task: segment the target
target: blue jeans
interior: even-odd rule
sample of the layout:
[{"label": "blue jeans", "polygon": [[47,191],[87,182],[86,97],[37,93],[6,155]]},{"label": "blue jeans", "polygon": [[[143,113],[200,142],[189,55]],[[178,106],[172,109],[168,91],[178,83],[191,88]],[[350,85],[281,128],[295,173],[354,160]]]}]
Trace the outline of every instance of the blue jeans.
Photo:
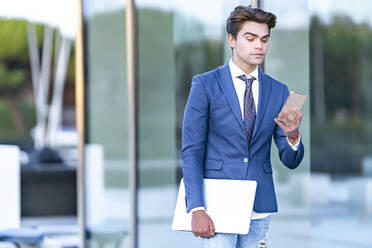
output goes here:
[{"label": "blue jeans", "polygon": [[267,236],[270,220],[270,216],[269,216],[262,219],[252,220],[251,221],[249,233],[245,235],[237,234],[216,233],[213,237],[209,238],[202,238],[202,248],[250,248],[267,247],[265,246],[258,246],[259,242],[262,241],[266,242]]}]

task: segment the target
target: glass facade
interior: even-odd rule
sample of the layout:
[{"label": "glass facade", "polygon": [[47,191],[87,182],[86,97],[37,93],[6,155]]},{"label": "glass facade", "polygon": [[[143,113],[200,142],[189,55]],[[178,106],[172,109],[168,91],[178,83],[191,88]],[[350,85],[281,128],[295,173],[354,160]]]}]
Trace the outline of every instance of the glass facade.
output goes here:
[{"label": "glass facade", "polygon": [[[0,150],[1,155],[0,170],[0,196],[1,200],[0,211],[0,232],[4,234],[4,230],[15,229],[16,234],[27,235],[24,230],[31,227],[43,233],[44,239],[31,240],[37,246],[49,247],[62,236],[68,236],[77,239],[77,198],[76,172],[77,156],[77,137],[75,111],[75,72],[74,21],[77,13],[74,5],[68,3],[48,5],[44,2],[34,2],[29,7],[27,1],[3,3],[0,14]],[[25,240],[17,240],[12,244],[4,241],[4,235],[1,235],[0,247],[23,247],[26,243],[30,244],[30,239]],[[13,242],[16,238],[10,234],[6,238]],[[68,228],[68,234],[62,229]]]},{"label": "glass facade", "polygon": [[144,1],[136,1],[137,9],[138,35],[139,101],[139,136],[138,140],[139,154],[138,219],[138,247],[170,247],[176,245],[176,240],[170,228],[172,215],[171,210],[174,206],[175,201],[176,167],[177,162],[176,151],[176,132],[175,128],[176,120],[176,79],[173,37],[174,14],[169,3],[164,3],[159,6],[153,5]]},{"label": "glass facade", "polygon": [[[302,109],[303,116],[300,128],[301,137],[305,148],[305,154],[302,162],[299,167],[294,170],[290,170],[281,164],[278,158],[278,153],[274,144],[272,147],[272,163],[278,201],[278,212],[272,216],[269,233],[268,247],[310,247],[309,243],[311,230],[310,213],[310,194],[311,190],[310,177],[310,155],[312,152],[310,148],[310,121],[309,114],[310,110],[309,97],[308,97]],[[267,74],[286,84],[290,90],[299,93],[309,95],[309,56],[308,0],[292,1],[286,1],[287,4],[283,4],[283,1],[261,1],[261,7],[265,10],[272,12],[277,16],[277,25],[272,31],[270,39],[269,50],[265,60],[264,69]]]},{"label": "glass facade", "polygon": [[[371,109],[372,75],[371,71],[372,59],[372,19],[369,11],[372,6],[371,1],[321,1],[311,0],[310,5],[310,50],[311,58],[310,69],[311,103],[311,158],[312,186],[313,191],[312,200],[312,244],[316,247],[321,244],[327,247],[371,247],[372,239],[369,234],[371,229],[372,203],[371,199],[372,191],[372,120]],[[332,232],[336,227],[338,232]]]},{"label": "glass facade", "polygon": [[85,36],[84,40],[86,68],[86,87],[85,92],[86,96],[85,117],[85,166],[86,190],[85,194],[86,206],[86,223],[87,247],[96,247],[100,245],[110,245],[128,242],[129,226],[129,211],[130,207],[128,181],[128,111],[126,79],[126,39],[124,3],[113,2],[109,4],[105,1],[84,1],[83,12],[85,19],[84,32]]},{"label": "glass facade", "polygon": [[[278,23],[271,33],[269,49],[263,68],[267,74],[288,85],[291,91],[307,94],[308,98],[302,110],[301,136],[305,147],[305,158],[297,170],[289,170],[279,162],[276,146],[272,147],[272,162],[279,209],[279,213],[272,215],[267,247],[368,247],[372,242],[368,232],[371,228],[372,203],[369,197],[372,193],[372,128],[371,102],[368,93],[372,92],[371,58],[372,20],[366,10],[372,4],[361,0],[352,5],[347,1],[320,1],[314,0],[286,1],[260,0],[260,7],[277,15]],[[190,88],[192,76],[211,70],[227,62],[232,56],[226,41],[225,21],[232,9],[239,4],[249,5],[251,1],[198,1],[136,0],[137,9],[138,87],[138,182],[136,191],[138,196],[138,247],[200,247],[199,241],[191,233],[171,231],[171,226],[179,182],[182,177],[181,164],[181,132],[184,109]],[[85,0],[83,8],[85,18],[86,100],[85,112],[86,120],[86,192],[88,244],[92,247],[102,244],[114,243],[119,247],[130,247],[130,205],[128,178],[129,149],[128,136],[128,97],[126,77],[126,55],[125,4],[120,1],[93,1]]]},{"label": "glass facade", "polygon": [[[223,64],[230,55],[230,50],[225,49],[225,26],[224,22],[228,15],[232,6],[242,3],[238,1],[204,1],[199,3],[199,8],[195,10],[195,1],[148,1],[140,0],[136,2],[138,11],[139,93],[139,186],[138,190],[139,202],[139,247],[198,247],[200,240],[196,239],[191,233],[171,231],[171,227],[179,183],[182,176],[181,167],[181,133],[184,108],[191,84],[192,76],[215,68]],[[209,8],[213,4],[214,11],[210,13]]]},{"label": "glass facade", "polygon": [[[17,164],[13,167],[20,171],[14,174],[19,182],[16,190],[10,189],[11,194],[20,199],[19,204],[20,209],[14,209],[17,213],[17,218],[23,220],[36,218],[38,223],[38,217],[76,217],[76,156],[77,134],[75,125],[74,54],[73,38],[63,33],[59,27],[53,27],[49,20],[29,22],[29,17],[24,16],[20,13],[13,15],[2,10],[0,14],[0,117],[0,150],[7,153],[6,148],[10,145],[19,150],[19,155],[12,157],[2,157],[2,164],[6,165],[10,161],[15,160]],[[4,182],[0,187],[6,190],[8,182]],[[11,181],[17,180],[12,177]]]}]

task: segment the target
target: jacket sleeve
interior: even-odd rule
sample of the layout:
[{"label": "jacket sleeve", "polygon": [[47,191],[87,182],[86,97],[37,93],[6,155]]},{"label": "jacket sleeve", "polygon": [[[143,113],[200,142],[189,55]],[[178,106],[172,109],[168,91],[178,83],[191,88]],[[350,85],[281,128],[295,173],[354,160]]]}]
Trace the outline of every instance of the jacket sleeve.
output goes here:
[{"label": "jacket sleeve", "polygon": [[[291,146],[289,145],[285,135],[282,129],[276,123],[273,137],[274,135],[274,140],[279,152],[279,157],[282,163],[287,167],[291,169],[294,169],[298,167],[302,160],[304,155],[304,147],[302,141],[302,137],[301,139],[297,149],[297,151],[293,150]],[[289,94],[288,88],[286,86],[283,100],[280,106],[283,106]]]},{"label": "jacket sleeve", "polygon": [[187,212],[196,207],[204,206],[203,191],[203,185],[204,163],[208,130],[208,112],[209,106],[207,95],[203,84],[199,77],[197,76],[193,78],[190,92],[184,113],[184,117],[182,129],[182,168],[184,180],[186,196],[186,202]]}]

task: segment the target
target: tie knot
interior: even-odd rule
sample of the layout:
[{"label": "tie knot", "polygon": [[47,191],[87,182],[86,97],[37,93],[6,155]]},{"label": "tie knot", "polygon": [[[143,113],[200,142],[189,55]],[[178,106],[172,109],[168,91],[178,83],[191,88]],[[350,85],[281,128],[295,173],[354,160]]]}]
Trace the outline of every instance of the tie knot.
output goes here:
[{"label": "tie knot", "polygon": [[246,87],[251,87],[252,84],[255,79],[255,77],[251,76],[249,78],[245,75],[242,75],[237,77],[246,83]]}]

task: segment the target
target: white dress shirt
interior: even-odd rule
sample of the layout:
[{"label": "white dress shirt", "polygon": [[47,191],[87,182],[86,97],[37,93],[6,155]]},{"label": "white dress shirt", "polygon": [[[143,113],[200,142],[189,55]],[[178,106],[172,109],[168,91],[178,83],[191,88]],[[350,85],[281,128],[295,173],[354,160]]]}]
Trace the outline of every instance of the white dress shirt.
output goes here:
[{"label": "white dress shirt", "polygon": [[[259,90],[258,71],[258,67],[252,72],[248,75],[244,72],[236,65],[234,63],[231,59],[229,62],[229,66],[232,77],[233,82],[238,98],[240,106],[242,117],[244,121],[244,96],[246,88],[246,83],[242,80],[238,78],[238,77],[242,75],[246,75],[248,78],[253,76],[255,79],[252,84],[252,92],[255,104],[256,113],[257,115],[257,110],[259,95]],[[264,218],[270,215],[272,213],[258,213],[254,211],[253,210],[251,219],[259,219]]]},{"label": "white dress shirt", "polygon": [[[258,67],[252,72],[248,75],[236,65],[234,63],[231,58],[229,62],[229,67],[236,92],[239,101],[242,117],[244,121],[244,95],[246,88],[246,83],[242,80],[237,77],[244,75],[248,77],[248,78],[253,76],[255,79],[252,84],[252,91],[255,104],[256,113],[257,115],[257,110],[259,95],[259,90],[258,71]],[[265,218],[273,213],[258,213],[253,210],[251,219],[258,219]],[[297,144],[293,145],[287,140],[287,141],[293,150],[297,151],[300,139],[299,137]],[[203,207],[192,208],[191,212],[199,210],[205,210],[205,208]]]}]

